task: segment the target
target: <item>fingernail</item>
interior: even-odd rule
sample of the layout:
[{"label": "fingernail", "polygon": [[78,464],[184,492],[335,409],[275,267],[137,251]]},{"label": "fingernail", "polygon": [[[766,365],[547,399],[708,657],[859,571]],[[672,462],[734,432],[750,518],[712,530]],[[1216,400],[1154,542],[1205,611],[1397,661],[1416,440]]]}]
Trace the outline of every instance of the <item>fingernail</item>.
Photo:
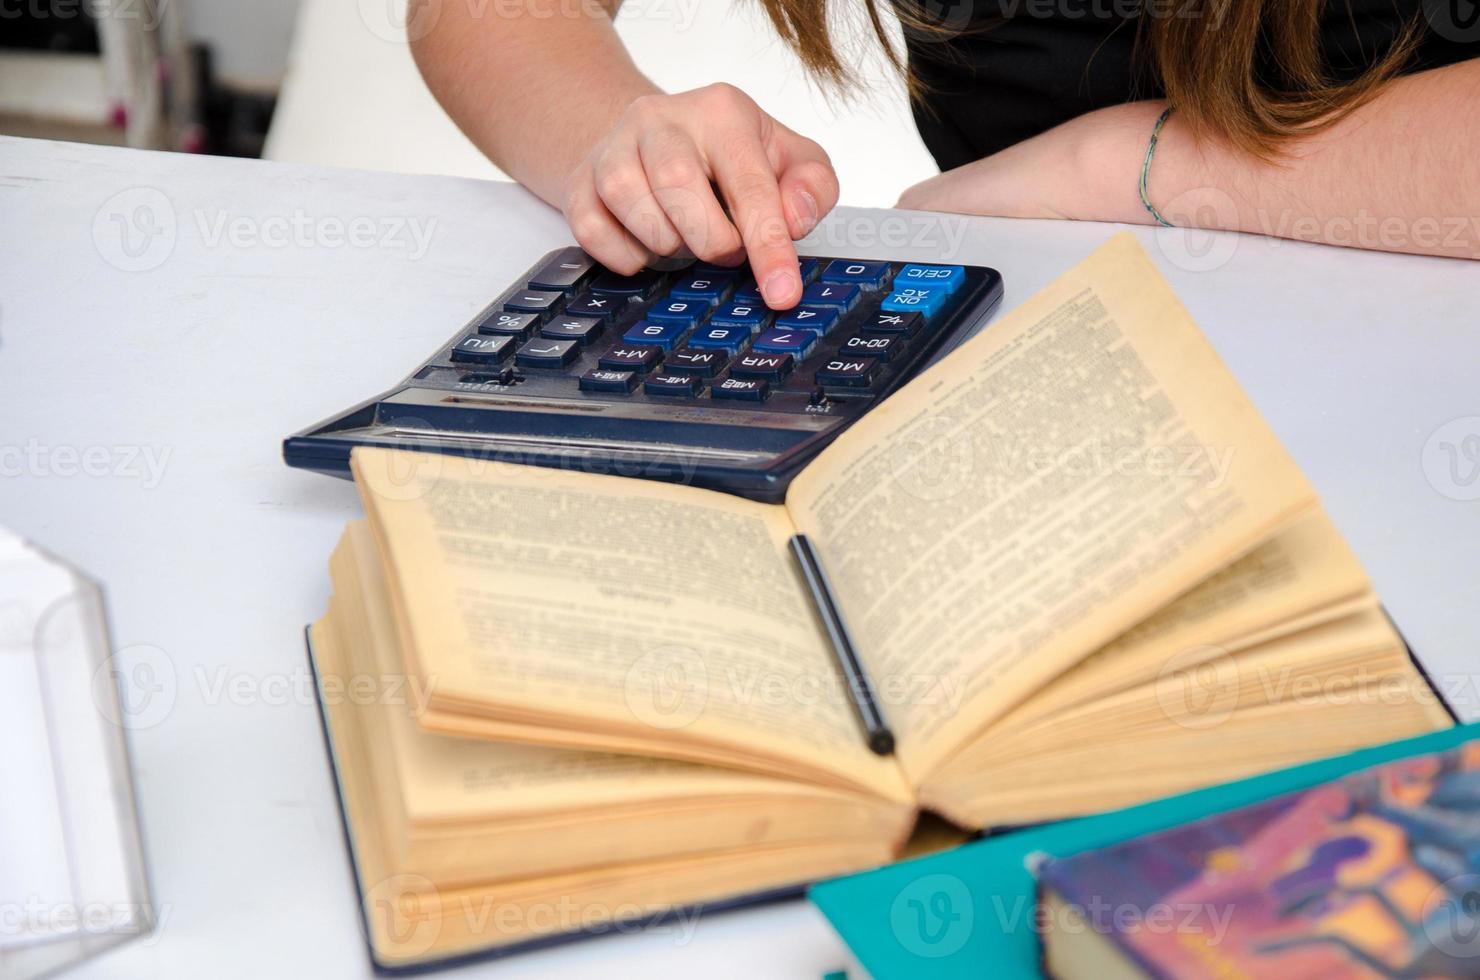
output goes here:
[{"label": "fingernail", "polygon": [[763,295],[768,305],[774,308],[779,304],[788,302],[794,291],[795,284],[799,282],[798,273],[794,271],[779,270],[768,277],[762,288]]},{"label": "fingernail", "polygon": [[816,200],[805,190],[796,191],[794,204],[803,235],[809,233],[816,225],[819,219],[819,210]]}]

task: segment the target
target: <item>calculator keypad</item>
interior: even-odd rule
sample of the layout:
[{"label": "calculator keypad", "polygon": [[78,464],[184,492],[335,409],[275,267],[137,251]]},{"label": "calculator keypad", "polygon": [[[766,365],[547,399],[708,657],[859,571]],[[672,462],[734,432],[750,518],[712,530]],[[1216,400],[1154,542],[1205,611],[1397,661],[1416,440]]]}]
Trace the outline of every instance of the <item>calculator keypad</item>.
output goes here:
[{"label": "calculator keypad", "polygon": [[697,401],[741,409],[814,413],[832,400],[871,398],[897,385],[901,372],[915,369],[935,343],[969,284],[965,267],[838,258],[801,260],[803,292],[799,305],[786,311],[770,311],[761,299],[749,270],[698,263],[677,271],[644,270],[629,277],[605,270],[577,247],[554,253],[522,283],[517,283],[450,344],[440,363],[458,370],[457,383],[486,385],[519,383],[527,378],[552,378],[567,386],[570,397],[632,400]]}]

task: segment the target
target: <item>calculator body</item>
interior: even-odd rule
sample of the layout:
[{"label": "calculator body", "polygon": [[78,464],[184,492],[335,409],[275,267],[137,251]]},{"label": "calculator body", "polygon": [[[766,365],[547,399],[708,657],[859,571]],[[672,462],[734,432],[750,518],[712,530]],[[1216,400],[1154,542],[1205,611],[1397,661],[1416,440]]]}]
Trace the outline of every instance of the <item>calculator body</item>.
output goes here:
[{"label": "calculator body", "polygon": [[[992,268],[803,256],[807,292],[796,311],[767,312],[745,271],[698,265],[626,278],[604,271],[576,248],[549,252],[393,389],[285,439],[282,452],[289,465],[347,478],[352,448],[369,445],[678,482],[778,503],[794,475],[836,436],[933,359],[972,333],[1001,301],[1002,277]],[[923,293],[928,307],[931,284],[895,288],[895,280],[911,270],[916,275],[960,278],[942,301],[909,317],[887,309]],[[780,326],[783,322],[808,324],[806,309],[827,321],[808,345],[783,356],[781,347],[808,339]],[[612,360],[642,348],[657,351],[658,362],[627,372]],[[747,318],[743,337],[723,318],[753,307],[762,311],[759,327]],[[682,304],[681,317],[699,312],[688,328],[669,314]],[[861,270],[867,281],[836,282],[851,270]],[[785,356],[790,369],[766,372]],[[704,347],[712,339],[732,344]],[[709,291],[692,287],[719,283]]]}]

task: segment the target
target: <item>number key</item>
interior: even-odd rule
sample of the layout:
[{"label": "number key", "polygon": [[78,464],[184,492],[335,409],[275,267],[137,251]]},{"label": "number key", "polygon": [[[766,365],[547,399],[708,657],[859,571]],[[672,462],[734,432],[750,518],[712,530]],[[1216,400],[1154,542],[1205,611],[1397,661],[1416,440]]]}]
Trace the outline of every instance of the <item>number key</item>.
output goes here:
[{"label": "number key", "polygon": [[712,306],[722,302],[729,292],[738,274],[735,270],[727,270],[722,273],[713,273],[703,272],[683,278],[670,289],[670,296],[679,299],[697,300]]},{"label": "number key", "polygon": [[694,348],[717,349],[737,353],[751,337],[750,328],[743,326],[719,326],[712,323],[708,326],[700,328],[689,338],[689,346]]},{"label": "number key", "polygon": [[680,324],[686,329],[694,326],[709,312],[710,306],[706,300],[670,298],[653,305],[646,314],[648,320],[654,323],[671,324]]},{"label": "number key", "polygon": [[655,346],[667,351],[674,349],[688,330],[688,325],[681,323],[659,323],[642,320],[627,330],[622,339],[623,343],[631,345],[644,345]]},{"label": "number key", "polygon": [[818,282],[805,287],[800,303],[807,306],[836,308],[845,311],[851,308],[857,300],[860,291],[856,285],[825,282]]},{"label": "number key", "polygon": [[776,328],[798,330],[810,330],[820,337],[831,329],[839,322],[840,312],[837,308],[800,306],[778,316],[775,322]]},{"label": "number key", "polygon": [[759,332],[769,321],[771,313],[763,304],[735,301],[726,304],[718,309],[711,317],[709,323],[718,326],[743,326],[754,332]]},{"label": "number key", "polygon": [[831,261],[822,274],[822,282],[849,283],[872,287],[882,284],[890,273],[890,263],[881,261],[867,261],[839,259]]},{"label": "number key", "polygon": [[806,357],[816,345],[818,335],[809,330],[786,330],[774,328],[762,334],[753,344],[752,349],[758,353],[789,354],[798,359]]}]

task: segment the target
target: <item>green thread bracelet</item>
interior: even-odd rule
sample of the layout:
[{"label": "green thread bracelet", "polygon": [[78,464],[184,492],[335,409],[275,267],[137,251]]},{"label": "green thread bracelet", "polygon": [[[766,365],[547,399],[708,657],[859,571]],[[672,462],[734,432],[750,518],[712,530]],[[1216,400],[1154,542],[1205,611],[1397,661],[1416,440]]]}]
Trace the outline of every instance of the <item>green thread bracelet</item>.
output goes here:
[{"label": "green thread bracelet", "polygon": [[1147,151],[1140,174],[1139,191],[1141,201],[1147,212],[1163,227],[1175,227],[1160,214],[1150,201],[1147,190],[1149,172],[1162,128],[1173,109],[1169,106],[1157,118],[1151,134]]}]

